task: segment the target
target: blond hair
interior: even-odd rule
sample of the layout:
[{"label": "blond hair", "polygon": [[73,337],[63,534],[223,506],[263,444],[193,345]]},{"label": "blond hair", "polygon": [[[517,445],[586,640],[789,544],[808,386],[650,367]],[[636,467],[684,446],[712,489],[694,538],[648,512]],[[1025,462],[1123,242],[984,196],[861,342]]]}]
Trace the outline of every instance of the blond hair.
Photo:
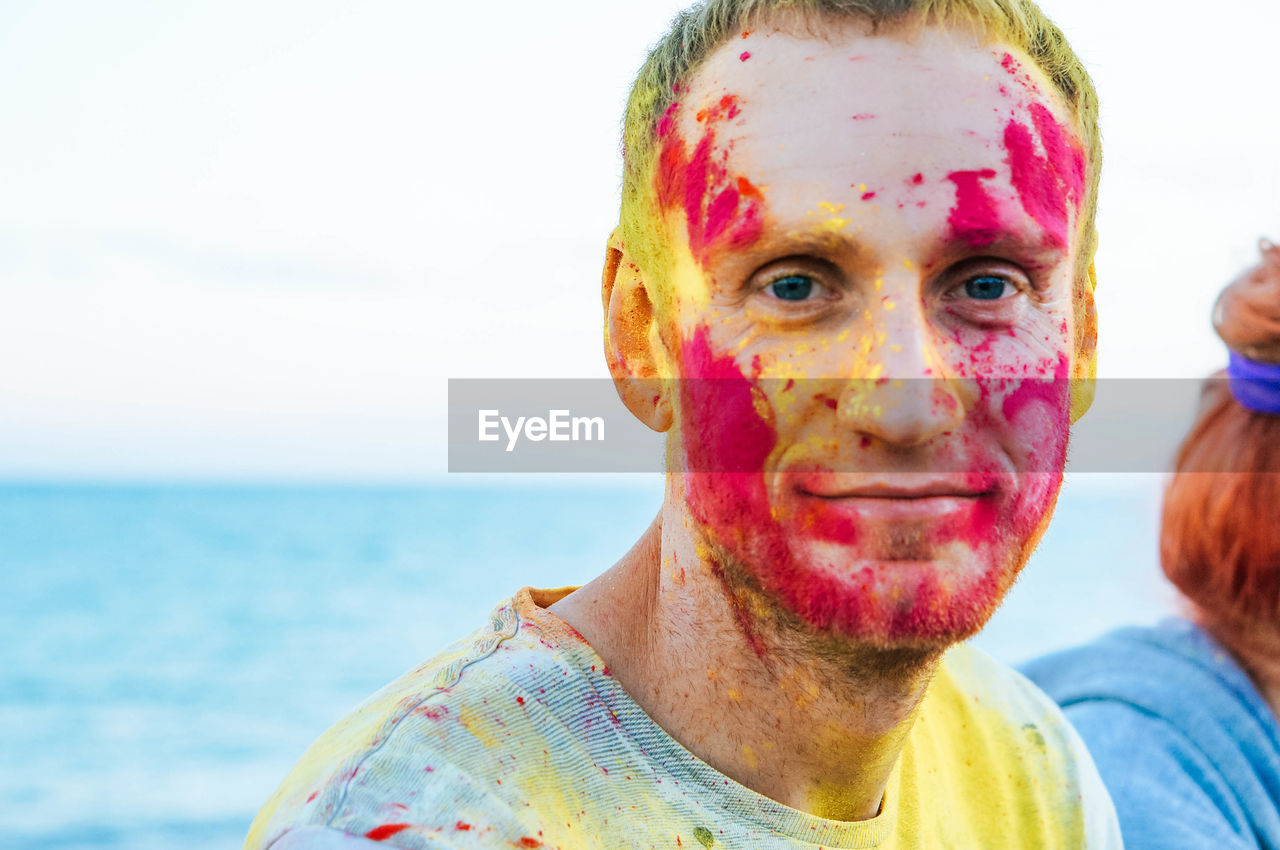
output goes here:
[{"label": "blond hair", "polygon": [[658,145],[658,124],[677,94],[709,56],[738,33],[783,17],[810,23],[827,19],[856,19],[869,22],[874,30],[913,17],[928,23],[964,23],[978,28],[990,39],[1021,50],[1029,56],[1062,95],[1077,125],[1088,159],[1088,187],[1082,209],[1076,279],[1085,282],[1096,247],[1096,205],[1101,163],[1101,148],[1096,91],[1085,68],[1055,24],[1030,0],[707,0],[679,14],[664,38],[653,48],[638,75],[628,100],[623,133],[624,171],[621,211],[621,234],[629,252],[642,269],[660,279],[665,275],[664,246],[657,222],[656,194],[653,184]]}]

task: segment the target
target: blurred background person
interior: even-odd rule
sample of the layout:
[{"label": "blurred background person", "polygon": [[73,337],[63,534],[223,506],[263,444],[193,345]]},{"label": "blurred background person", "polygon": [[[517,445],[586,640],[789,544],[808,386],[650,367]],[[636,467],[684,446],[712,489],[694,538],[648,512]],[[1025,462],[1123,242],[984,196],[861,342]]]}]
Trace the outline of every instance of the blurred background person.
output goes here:
[{"label": "blurred background person", "polygon": [[1090,749],[1117,806],[1126,847],[1219,849],[1280,847],[1280,532],[1280,248],[1263,239],[1260,262],[1223,290],[1214,310],[1214,329],[1231,350],[1228,368],[1205,381],[1198,418],[1182,444],[1164,498],[1160,552],[1163,571],[1181,593],[1185,617],[1165,620],[1155,627],[1120,629],[1082,647],[1052,654],[1028,665],[1025,672],[1062,705]]}]

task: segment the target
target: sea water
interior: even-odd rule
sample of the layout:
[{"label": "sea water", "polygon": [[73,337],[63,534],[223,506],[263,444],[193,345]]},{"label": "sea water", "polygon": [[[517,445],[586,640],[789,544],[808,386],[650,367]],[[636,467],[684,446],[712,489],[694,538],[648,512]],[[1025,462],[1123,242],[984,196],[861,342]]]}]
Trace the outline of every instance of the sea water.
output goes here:
[{"label": "sea water", "polygon": [[[523,585],[550,587],[583,583],[622,555],[652,519],[661,497],[661,481],[647,476],[634,486],[520,486],[358,487],[0,485],[0,848],[185,848],[237,848],[253,816],[310,741],[364,697],[452,640],[479,627],[491,606]],[[1170,608],[1171,592],[1162,584],[1156,559],[1159,482],[1152,475],[1102,479],[1083,475],[1069,479],[1052,525],[1007,603],[975,643],[1011,664],[1126,622],[1149,622]]]}]

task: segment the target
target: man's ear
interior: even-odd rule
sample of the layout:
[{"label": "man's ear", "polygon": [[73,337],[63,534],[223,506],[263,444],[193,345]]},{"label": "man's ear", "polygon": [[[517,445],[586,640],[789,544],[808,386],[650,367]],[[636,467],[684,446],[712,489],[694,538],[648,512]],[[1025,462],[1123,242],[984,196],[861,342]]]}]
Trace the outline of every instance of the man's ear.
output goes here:
[{"label": "man's ear", "polygon": [[664,432],[670,429],[673,419],[673,410],[670,400],[670,384],[663,378],[670,372],[665,368],[667,362],[656,324],[658,320],[651,286],[628,253],[619,228],[614,230],[608,241],[602,279],[602,297],[604,312],[604,344],[606,360],[620,398],[633,415],[654,431]]},{"label": "man's ear", "polygon": [[1078,287],[1074,296],[1077,300],[1076,315],[1075,349],[1071,379],[1070,404],[1070,417],[1073,424],[1085,414],[1092,404],[1096,390],[1097,354],[1097,314],[1094,293],[1096,286],[1096,266],[1092,261],[1087,270],[1087,285]]}]

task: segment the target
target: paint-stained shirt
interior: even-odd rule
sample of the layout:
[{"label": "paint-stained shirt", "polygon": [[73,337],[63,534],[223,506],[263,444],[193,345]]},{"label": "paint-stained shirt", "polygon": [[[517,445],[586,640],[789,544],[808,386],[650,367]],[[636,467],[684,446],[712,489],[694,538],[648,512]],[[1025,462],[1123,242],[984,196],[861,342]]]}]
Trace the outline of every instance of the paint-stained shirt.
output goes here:
[{"label": "paint-stained shirt", "polygon": [[951,848],[1121,848],[1114,809],[1083,746],[1054,704],[1024,678],[964,644],[949,651],[938,669],[888,783],[879,815],[857,822],[826,820],[788,807],[738,784],[692,754],[652,721],[613,678],[602,660],[571,626],[545,609],[568,592],[525,589],[495,609],[487,626],[375,694],[313,744],[255,820],[245,848],[544,848]]}]

